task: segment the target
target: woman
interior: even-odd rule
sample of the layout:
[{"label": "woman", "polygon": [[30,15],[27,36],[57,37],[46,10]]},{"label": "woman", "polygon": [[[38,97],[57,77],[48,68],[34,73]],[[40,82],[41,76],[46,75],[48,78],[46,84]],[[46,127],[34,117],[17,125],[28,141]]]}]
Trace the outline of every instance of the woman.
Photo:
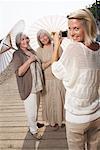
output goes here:
[{"label": "woman", "polygon": [[15,51],[13,55],[14,70],[15,70],[18,86],[19,92],[22,100],[24,100],[25,111],[27,116],[28,124],[30,132],[35,138],[39,139],[41,138],[39,134],[38,135],[37,119],[37,103],[39,99],[39,93],[43,88],[43,78],[42,74],[41,63],[36,54],[35,51],[30,48],[29,43],[30,40],[29,39],[26,35],[22,33],[18,33],[15,40],[16,40],[16,45],[18,48],[19,49]]},{"label": "woman", "polygon": [[[63,84],[62,86],[62,82],[54,77],[51,71],[51,57],[53,52],[53,48],[52,39],[50,35],[47,31],[43,30],[39,30],[37,34],[37,39],[40,46],[37,50],[38,55],[40,58],[42,62],[42,66],[44,74],[45,82],[45,91],[42,96],[43,96],[43,119],[52,126],[54,130],[58,129],[58,127],[62,125],[62,121],[64,121],[64,100],[65,90]],[[59,57],[61,54],[61,47],[60,50]]]},{"label": "woman", "polygon": [[59,38],[58,33],[55,34],[54,41],[54,51],[52,57],[52,71],[55,76],[59,79],[63,81],[67,94],[65,95],[66,125],[66,130],[69,150],[84,150],[85,148],[85,140],[87,136],[87,150],[97,150],[98,142],[98,137],[100,129],[100,74],[100,45],[95,41],[96,35],[96,24],[94,19],[92,15],[89,10],[85,9],[81,9],[71,13],[68,17],[68,29],[69,35],[72,40],[72,41],[68,46],[66,50],[63,53],[60,59],[59,60],[58,54],[60,42]]}]

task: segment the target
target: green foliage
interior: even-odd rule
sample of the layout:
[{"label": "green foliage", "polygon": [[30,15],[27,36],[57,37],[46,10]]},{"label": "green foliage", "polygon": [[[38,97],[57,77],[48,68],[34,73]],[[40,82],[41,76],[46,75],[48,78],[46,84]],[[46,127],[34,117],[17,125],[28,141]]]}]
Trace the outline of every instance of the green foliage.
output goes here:
[{"label": "green foliage", "polygon": [[88,8],[92,13],[94,16],[95,18],[96,16],[96,4],[94,2],[91,7]]},{"label": "green foliage", "polygon": [[92,13],[94,17],[98,20],[100,20],[100,1],[97,0],[97,1],[87,8],[92,12]]}]

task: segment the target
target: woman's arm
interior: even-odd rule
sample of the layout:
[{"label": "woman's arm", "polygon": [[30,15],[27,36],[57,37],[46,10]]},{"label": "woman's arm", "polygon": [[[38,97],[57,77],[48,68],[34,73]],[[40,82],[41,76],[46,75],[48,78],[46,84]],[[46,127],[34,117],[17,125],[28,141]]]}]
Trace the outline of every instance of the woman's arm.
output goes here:
[{"label": "woman's arm", "polygon": [[54,38],[54,50],[52,56],[52,61],[50,62],[54,63],[53,62],[58,60],[59,58],[59,49],[61,41],[59,38],[59,34],[57,33],[55,33]]},{"label": "woman's arm", "polygon": [[54,48],[51,60],[49,60],[45,62],[42,63],[42,66],[43,70],[44,70],[50,66],[53,62],[58,60],[61,54],[59,53],[59,49],[61,53],[61,49],[60,46],[61,40],[59,38],[59,34],[57,33],[55,33],[54,38]]},{"label": "woman's arm", "polygon": [[25,74],[25,73],[29,68],[31,63],[36,60],[36,59],[35,55],[30,52],[26,53],[27,57],[28,55],[28,60],[22,65],[19,67],[18,72],[18,76],[21,76]]},{"label": "woman's arm", "polygon": [[51,64],[51,60],[49,60],[47,61],[42,63],[42,69],[44,70],[50,66]]}]

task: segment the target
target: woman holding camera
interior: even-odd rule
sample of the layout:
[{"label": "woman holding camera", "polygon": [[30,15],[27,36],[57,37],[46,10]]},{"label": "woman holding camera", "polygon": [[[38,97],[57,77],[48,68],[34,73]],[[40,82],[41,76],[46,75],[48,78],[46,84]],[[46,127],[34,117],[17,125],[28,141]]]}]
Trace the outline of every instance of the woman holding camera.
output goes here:
[{"label": "woman holding camera", "polygon": [[58,55],[60,43],[59,36],[56,32],[54,39],[54,50],[52,58],[52,71],[55,76],[59,79],[63,81],[67,94],[65,95],[66,125],[66,130],[68,145],[69,150],[95,150],[99,149],[98,146],[100,134],[100,44],[95,41],[96,37],[96,25],[95,20],[93,16],[89,10],[85,9],[81,9],[71,13],[68,17],[68,29],[69,35],[72,40],[72,41],[59,59]]}]

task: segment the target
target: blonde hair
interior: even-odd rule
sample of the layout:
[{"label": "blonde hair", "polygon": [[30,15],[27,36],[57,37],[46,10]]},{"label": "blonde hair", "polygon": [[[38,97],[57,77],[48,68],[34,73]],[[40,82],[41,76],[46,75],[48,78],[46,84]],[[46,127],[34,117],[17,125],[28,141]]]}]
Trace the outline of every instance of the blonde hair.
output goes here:
[{"label": "blonde hair", "polygon": [[42,29],[38,31],[37,36],[37,40],[40,47],[41,47],[45,46],[41,43],[40,39],[40,35],[43,34],[47,35],[49,39],[50,44],[52,40],[52,39],[50,35],[46,30]]},{"label": "blonde hair", "polygon": [[95,38],[96,40],[97,29],[95,20],[91,12],[87,9],[79,9],[79,10],[72,12],[68,17],[67,15],[68,20],[73,19],[77,19],[81,21],[84,28],[85,33],[85,37],[84,40],[85,44],[89,44],[93,41],[94,41]]}]

